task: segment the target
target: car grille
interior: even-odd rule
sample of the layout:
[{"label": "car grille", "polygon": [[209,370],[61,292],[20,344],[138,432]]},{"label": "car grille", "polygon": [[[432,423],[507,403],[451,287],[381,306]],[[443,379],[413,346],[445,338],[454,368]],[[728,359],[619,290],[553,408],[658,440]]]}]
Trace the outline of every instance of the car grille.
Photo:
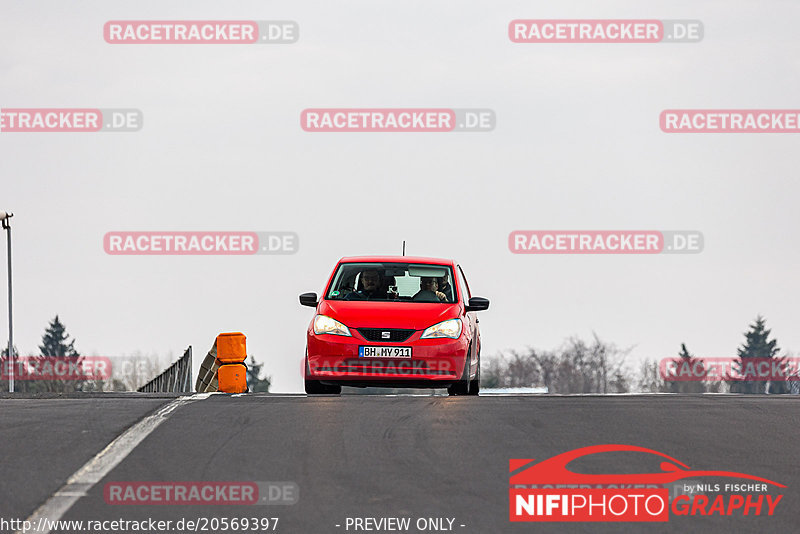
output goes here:
[{"label": "car grille", "polygon": [[[407,340],[414,333],[414,329],[383,329],[376,328],[372,329],[358,329],[358,331],[366,340],[376,342],[402,342]],[[389,332],[389,337],[388,338],[383,335],[384,332]]]}]

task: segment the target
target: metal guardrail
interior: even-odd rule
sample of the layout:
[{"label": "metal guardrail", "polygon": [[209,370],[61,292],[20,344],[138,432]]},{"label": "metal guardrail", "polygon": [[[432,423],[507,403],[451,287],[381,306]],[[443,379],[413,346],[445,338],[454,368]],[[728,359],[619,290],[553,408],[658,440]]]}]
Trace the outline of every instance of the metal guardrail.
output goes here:
[{"label": "metal guardrail", "polygon": [[216,358],[217,354],[217,345],[215,340],[214,344],[204,359],[201,365],[195,386],[195,391],[200,393],[207,392],[214,392],[218,391],[218,381],[217,372],[219,368],[219,363]]},{"label": "metal guardrail", "polygon": [[798,372],[791,376],[790,376],[788,380],[789,384],[789,394],[800,395],[800,370]]},{"label": "metal guardrail", "polygon": [[162,373],[137,390],[139,392],[191,392],[192,362],[192,348],[190,345],[186,350],[181,358],[175,362]]}]

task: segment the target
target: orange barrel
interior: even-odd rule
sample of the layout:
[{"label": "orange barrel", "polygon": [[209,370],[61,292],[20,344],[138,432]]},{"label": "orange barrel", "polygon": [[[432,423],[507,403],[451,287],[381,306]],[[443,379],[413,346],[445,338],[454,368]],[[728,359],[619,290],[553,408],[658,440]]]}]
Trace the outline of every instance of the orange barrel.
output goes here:
[{"label": "orange barrel", "polygon": [[232,333],[222,333],[217,336],[216,343],[216,356],[219,361],[224,364],[229,363],[243,363],[246,359],[246,337],[243,333],[237,332]]},{"label": "orange barrel", "polygon": [[241,364],[222,364],[218,370],[218,390],[227,393],[247,393],[246,369],[245,365]]},{"label": "orange barrel", "polygon": [[229,393],[243,393],[247,391],[246,370],[244,363],[246,359],[246,336],[238,331],[233,333],[222,333],[217,336],[215,344],[216,348],[216,360],[219,365],[217,372],[218,386],[218,391]]}]

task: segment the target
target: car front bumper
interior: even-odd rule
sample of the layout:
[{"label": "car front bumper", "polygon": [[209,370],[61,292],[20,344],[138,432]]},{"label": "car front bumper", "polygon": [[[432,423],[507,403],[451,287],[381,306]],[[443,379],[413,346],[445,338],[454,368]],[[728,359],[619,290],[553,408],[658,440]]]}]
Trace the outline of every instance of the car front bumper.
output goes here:
[{"label": "car front bumper", "polygon": [[[392,384],[419,387],[445,387],[462,377],[469,346],[469,341],[464,333],[458,338],[419,339],[423,331],[415,331],[405,342],[371,342],[362,337],[355,328],[351,337],[326,334],[316,335],[310,329],[307,334],[308,360],[307,378],[333,384],[368,385],[372,384],[385,385]],[[381,358],[359,357],[360,346],[385,347],[411,347],[411,358]]]}]

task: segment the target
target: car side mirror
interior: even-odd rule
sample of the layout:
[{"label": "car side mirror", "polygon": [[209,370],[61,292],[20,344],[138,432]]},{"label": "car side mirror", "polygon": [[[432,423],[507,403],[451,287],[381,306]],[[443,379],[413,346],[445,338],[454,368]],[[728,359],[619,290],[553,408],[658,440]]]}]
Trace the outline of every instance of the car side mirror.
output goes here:
[{"label": "car side mirror", "polygon": [[480,297],[471,297],[466,308],[467,312],[475,311],[479,311],[488,310],[490,302],[488,299]]},{"label": "car side mirror", "polygon": [[306,306],[312,307],[316,307],[318,303],[317,294],[313,292],[308,293],[300,294],[299,298],[301,305]]}]

